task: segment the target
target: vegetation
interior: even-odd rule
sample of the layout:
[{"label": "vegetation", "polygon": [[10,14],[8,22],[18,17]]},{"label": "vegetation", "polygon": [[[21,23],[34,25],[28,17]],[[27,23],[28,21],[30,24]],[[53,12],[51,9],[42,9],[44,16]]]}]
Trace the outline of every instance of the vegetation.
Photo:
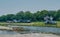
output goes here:
[{"label": "vegetation", "polygon": [[0,16],[0,22],[5,22],[9,20],[15,20],[13,19],[18,20],[19,20],[23,19],[21,20],[26,19],[33,21],[31,22],[35,21],[33,22],[37,21],[35,22],[40,21],[44,21],[44,18],[47,14],[49,16],[53,16],[54,18],[54,20],[59,21],[60,21],[60,10],[55,11],[51,10],[52,11],[45,10],[41,10],[43,11],[38,11],[34,13],[35,12],[25,11],[27,12],[21,11],[15,14],[9,14]]},{"label": "vegetation", "polygon": [[44,22],[37,22],[25,23],[12,23],[0,22],[0,26],[9,26],[7,25],[16,26],[35,26],[46,27],[46,26],[49,27],[55,27],[60,28],[60,21],[58,21],[56,25],[51,24],[53,25],[49,24],[46,25]]},{"label": "vegetation", "polygon": [[[35,12],[25,11],[27,12],[21,11],[15,14],[9,14],[0,16],[0,25],[5,26],[9,25],[7,24],[16,25],[22,25],[25,26],[23,25],[27,26],[25,25],[30,26],[44,26],[42,27],[46,26],[45,23],[42,21],[44,21],[44,17],[48,15],[49,16],[53,16],[55,21],[60,21],[60,10],[55,11],[51,10],[52,11],[45,10],[41,10],[43,11],[38,11],[34,13]],[[31,20],[33,22],[31,23],[9,23],[5,22],[7,21],[20,20],[22,19],[23,20]],[[57,22],[57,25],[46,25],[48,26],[50,26],[57,27],[55,26],[60,27],[59,23],[60,25],[60,22]]]}]

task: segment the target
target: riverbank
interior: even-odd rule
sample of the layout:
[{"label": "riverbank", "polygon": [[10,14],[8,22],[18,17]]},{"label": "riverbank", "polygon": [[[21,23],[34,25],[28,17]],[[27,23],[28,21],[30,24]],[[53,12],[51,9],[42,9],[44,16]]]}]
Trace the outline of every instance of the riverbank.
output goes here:
[{"label": "riverbank", "polygon": [[0,30],[11,30],[13,29],[5,26],[0,26]]},{"label": "riverbank", "polygon": [[8,34],[0,35],[0,37],[60,37],[59,35],[48,34],[40,33],[32,33],[28,34],[12,34],[14,35]]},{"label": "riverbank", "polygon": [[37,22],[25,23],[12,23],[0,22],[0,26],[6,26],[10,25],[15,26],[35,26],[46,27],[46,26],[49,27],[53,27],[60,28],[60,21],[57,21],[57,24],[53,25],[55,24],[47,24],[47,25],[43,22]]}]

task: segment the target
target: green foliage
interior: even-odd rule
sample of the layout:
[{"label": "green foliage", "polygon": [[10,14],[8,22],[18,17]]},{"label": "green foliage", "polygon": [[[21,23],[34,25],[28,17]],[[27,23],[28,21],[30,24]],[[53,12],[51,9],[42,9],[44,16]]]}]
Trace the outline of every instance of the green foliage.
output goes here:
[{"label": "green foliage", "polygon": [[30,11],[26,11],[24,15],[24,19],[31,19],[32,17],[32,13]]},{"label": "green foliage", "polygon": [[17,13],[15,17],[15,19],[19,20],[20,19],[24,19],[24,13],[25,12],[21,11]]},{"label": "green foliage", "polygon": [[43,11],[38,11],[35,13],[33,13],[29,11],[24,11],[26,12],[22,11],[21,11],[15,14],[9,14],[0,16],[0,21],[3,22],[10,20],[14,20],[15,19],[20,20],[21,19],[25,19],[33,21],[44,21],[44,17],[48,15],[49,16],[53,16],[54,18],[54,20],[59,21],[60,21],[60,10],[55,11],[51,10],[52,11],[45,10],[41,10]]}]

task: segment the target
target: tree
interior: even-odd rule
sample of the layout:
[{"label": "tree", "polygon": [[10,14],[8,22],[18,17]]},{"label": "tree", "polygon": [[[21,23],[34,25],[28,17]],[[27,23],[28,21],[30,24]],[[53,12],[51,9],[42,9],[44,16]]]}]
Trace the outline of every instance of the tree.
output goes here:
[{"label": "tree", "polygon": [[13,14],[7,14],[6,17],[7,20],[13,20],[15,15]]},{"label": "tree", "polygon": [[39,21],[44,21],[44,17],[48,15],[49,16],[55,17],[54,18],[54,20],[59,21],[60,21],[60,10],[55,11],[53,10],[50,11],[44,10],[40,11],[35,12],[37,13],[32,13],[29,11],[24,11],[26,12],[21,11],[15,14],[9,14],[0,16],[0,21],[5,22],[5,21],[17,19],[18,20],[22,19],[23,21],[25,19],[26,20]]},{"label": "tree", "polygon": [[0,21],[5,22],[7,19],[5,15],[3,15],[0,17]]},{"label": "tree", "polygon": [[30,11],[26,11],[24,14],[24,19],[30,19],[28,20],[32,19],[32,13]]},{"label": "tree", "polygon": [[51,11],[53,10],[49,11],[48,15],[51,16],[55,17],[56,15],[56,11]]},{"label": "tree", "polygon": [[59,21],[60,19],[60,10],[57,11],[56,19]]},{"label": "tree", "polygon": [[40,19],[38,19],[40,15],[40,11],[37,11],[37,12],[33,14],[33,19],[34,21],[38,21]]},{"label": "tree", "polygon": [[43,10],[41,11],[37,11],[36,16],[37,20],[42,21],[43,21],[44,15],[45,17],[48,13],[48,11],[47,10]]},{"label": "tree", "polygon": [[24,19],[24,13],[25,12],[21,11],[17,13],[15,18],[18,20],[20,19]]}]

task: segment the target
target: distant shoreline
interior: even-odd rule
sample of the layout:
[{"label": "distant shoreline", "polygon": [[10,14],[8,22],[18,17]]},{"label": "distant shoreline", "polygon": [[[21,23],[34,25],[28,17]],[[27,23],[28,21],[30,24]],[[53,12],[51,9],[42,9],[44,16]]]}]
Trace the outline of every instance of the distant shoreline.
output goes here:
[{"label": "distant shoreline", "polygon": [[37,22],[25,23],[10,23],[4,22],[0,22],[0,26],[9,26],[7,25],[16,26],[35,26],[46,27],[53,27],[60,28],[60,21],[57,21],[57,24],[47,24],[46,26],[44,22]]}]

